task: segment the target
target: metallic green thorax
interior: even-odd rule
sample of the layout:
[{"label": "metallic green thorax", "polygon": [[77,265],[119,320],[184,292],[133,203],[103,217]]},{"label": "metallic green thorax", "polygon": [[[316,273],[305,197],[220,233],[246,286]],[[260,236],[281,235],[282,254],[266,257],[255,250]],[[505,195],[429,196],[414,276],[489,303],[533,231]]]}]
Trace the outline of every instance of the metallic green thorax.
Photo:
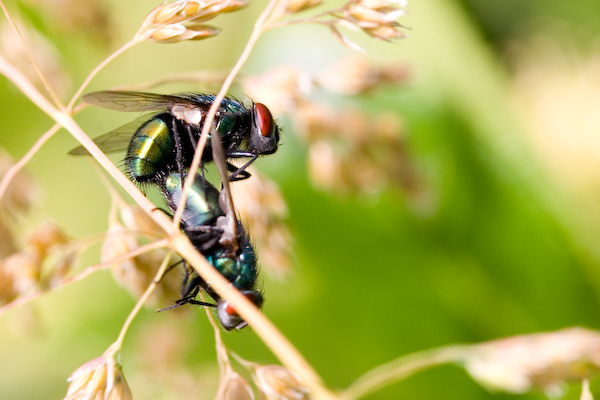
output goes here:
[{"label": "metallic green thorax", "polygon": [[[248,240],[244,243],[240,243],[240,254],[235,258],[228,257],[224,249],[219,249],[210,254],[206,255],[207,260],[229,281],[238,289],[252,289],[256,285],[257,275],[256,257],[253,249]],[[243,229],[242,225],[238,223],[238,229]]]}]

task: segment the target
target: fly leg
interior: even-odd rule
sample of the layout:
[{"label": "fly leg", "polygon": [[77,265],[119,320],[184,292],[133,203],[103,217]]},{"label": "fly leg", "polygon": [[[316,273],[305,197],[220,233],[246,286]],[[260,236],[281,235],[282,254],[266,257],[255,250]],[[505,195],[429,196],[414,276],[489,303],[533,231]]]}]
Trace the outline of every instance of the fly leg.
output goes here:
[{"label": "fly leg", "polygon": [[188,266],[186,262],[182,260],[185,266],[185,275],[181,290],[181,298],[175,301],[173,305],[157,310],[157,312],[161,312],[181,307],[186,304],[192,304],[200,306],[216,307],[216,304],[195,300],[195,298],[199,292],[200,288],[206,283]]},{"label": "fly leg", "polygon": [[250,177],[252,175],[245,170],[259,157],[251,153],[237,152],[232,153],[227,153],[227,156],[231,158],[246,157],[252,157],[249,161],[240,167],[239,168],[227,162],[227,166],[228,170],[233,173],[228,177],[230,182],[244,180]]},{"label": "fly leg", "polygon": [[222,234],[223,230],[214,226],[210,225],[200,225],[198,226],[186,227],[185,230],[186,235],[197,249],[202,253],[206,252],[218,244]]}]

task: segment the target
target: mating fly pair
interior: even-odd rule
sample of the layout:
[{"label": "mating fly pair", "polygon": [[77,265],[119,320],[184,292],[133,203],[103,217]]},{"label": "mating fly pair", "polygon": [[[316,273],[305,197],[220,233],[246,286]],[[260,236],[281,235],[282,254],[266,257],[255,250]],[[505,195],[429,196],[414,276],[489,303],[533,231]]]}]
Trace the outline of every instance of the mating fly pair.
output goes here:
[{"label": "mating fly pair", "polygon": [[[236,218],[227,182],[251,177],[245,169],[261,155],[272,154],[278,149],[279,131],[268,108],[259,102],[247,107],[232,98],[225,98],[218,109],[210,130],[211,136],[203,152],[201,168],[210,161],[215,161],[225,188],[221,193],[201,175],[196,173],[194,182],[187,192],[186,203],[181,220],[181,227],[192,243],[220,273],[258,307],[262,306],[263,298],[257,287],[258,271],[256,257],[247,232]],[[183,180],[192,161],[208,111],[215,99],[216,95],[191,93],[171,95],[123,91],[104,91],[84,95],[83,102],[117,111],[152,112],[93,140],[106,153],[126,150],[125,165],[126,171],[132,181],[142,184],[152,183],[159,186],[170,211],[174,213],[181,199]],[[230,305],[224,300],[192,269],[186,266],[186,275],[182,285],[181,298],[170,309],[187,303],[215,307],[220,321],[226,330],[243,328],[246,324]],[[194,300],[200,290],[206,292],[217,304]],[[251,158],[240,169],[226,161],[233,158]],[[84,155],[89,153],[80,145],[68,153],[74,155]]]}]

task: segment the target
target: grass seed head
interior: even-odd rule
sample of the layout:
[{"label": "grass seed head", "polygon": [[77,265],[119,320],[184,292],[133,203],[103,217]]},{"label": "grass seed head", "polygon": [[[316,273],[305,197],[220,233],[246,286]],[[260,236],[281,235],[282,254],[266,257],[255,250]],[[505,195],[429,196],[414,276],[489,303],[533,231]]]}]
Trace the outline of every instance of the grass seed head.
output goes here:
[{"label": "grass seed head", "polygon": [[403,27],[396,21],[401,17],[405,15],[406,2],[399,0],[361,0],[354,2],[349,2],[344,8],[343,12],[345,25],[353,25],[361,29],[371,37],[387,41],[403,38],[405,35],[399,29]]},{"label": "grass seed head", "polygon": [[541,389],[550,395],[561,394],[561,385],[566,381],[578,381],[600,372],[600,332],[578,328],[573,328],[555,332],[516,336],[472,346],[464,361],[467,370],[475,380],[486,386],[513,393],[523,393],[533,389]]},{"label": "grass seed head", "polygon": [[149,40],[162,43],[174,43],[189,40],[202,40],[216,35],[220,32],[219,28],[214,27],[207,25],[201,25],[185,26],[181,24],[172,24],[157,29],[149,36]]},{"label": "grass seed head", "polygon": [[[14,222],[20,216],[28,211],[36,205],[40,197],[40,189],[29,174],[25,170],[20,170],[13,178],[10,183],[5,192],[0,199],[0,217]],[[14,163],[10,156],[0,149],[0,179],[5,177],[5,176]]]},{"label": "grass seed head", "polygon": [[[112,370],[113,375],[108,380],[107,358],[103,356],[92,360],[78,368],[68,379],[70,383],[65,400],[132,400],[133,398],[129,387],[125,379],[120,366],[116,365]],[[112,381],[112,387],[106,387]]]},{"label": "grass seed head", "polygon": [[200,40],[214,36],[220,32],[219,28],[201,24],[203,22],[213,19],[221,13],[235,11],[246,6],[247,2],[240,0],[220,0],[204,1],[183,0],[160,5],[150,12],[143,22],[142,26],[136,35],[137,40],[145,39],[162,43],[173,43],[188,40]]},{"label": "grass seed head", "polygon": [[254,371],[256,384],[262,394],[268,400],[307,400],[311,399],[308,388],[303,385],[298,375],[286,368],[278,365],[267,365],[257,367]]},{"label": "grass seed head", "polygon": [[316,76],[316,81],[320,86],[325,88],[330,91],[344,95],[358,95],[367,93],[381,86],[388,84],[399,84],[405,82],[409,76],[407,68],[403,64],[377,65],[367,58],[358,56],[345,57],[330,67],[319,72]]},{"label": "grass seed head", "polygon": [[399,25],[393,26],[395,25],[381,25],[376,27],[368,28],[363,28],[363,31],[372,37],[378,39],[386,41],[391,41],[397,39],[405,38],[405,34],[397,29]]},{"label": "grass seed head", "polygon": [[288,0],[286,3],[286,7],[285,9],[288,14],[291,14],[303,11],[312,8],[319,6],[323,2],[320,0]]},{"label": "grass seed head", "polygon": [[235,372],[230,370],[225,375],[221,380],[221,381],[216,400],[254,400],[254,396],[252,388],[246,380],[242,376]]}]

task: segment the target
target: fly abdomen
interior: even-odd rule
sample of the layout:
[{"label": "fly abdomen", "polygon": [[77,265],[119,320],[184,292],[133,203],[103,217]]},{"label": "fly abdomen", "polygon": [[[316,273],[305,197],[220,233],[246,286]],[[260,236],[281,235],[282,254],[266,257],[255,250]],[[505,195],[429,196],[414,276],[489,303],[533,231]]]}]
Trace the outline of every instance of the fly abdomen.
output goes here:
[{"label": "fly abdomen", "polygon": [[160,114],[144,123],[135,133],[130,142],[125,159],[127,170],[131,178],[139,183],[160,181],[165,173],[171,169],[175,159],[176,153],[175,143],[173,139],[171,125],[172,117],[168,114]]},{"label": "fly abdomen", "polygon": [[[183,226],[191,230],[195,227],[212,224],[214,224],[218,217],[225,215],[219,204],[219,192],[214,186],[203,179],[201,175],[197,174],[192,185],[187,192],[186,204],[181,219]],[[172,172],[166,178],[161,188],[167,201],[167,205],[171,211],[175,211],[181,200],[182,184],[180,175],[176,172]]]}]

